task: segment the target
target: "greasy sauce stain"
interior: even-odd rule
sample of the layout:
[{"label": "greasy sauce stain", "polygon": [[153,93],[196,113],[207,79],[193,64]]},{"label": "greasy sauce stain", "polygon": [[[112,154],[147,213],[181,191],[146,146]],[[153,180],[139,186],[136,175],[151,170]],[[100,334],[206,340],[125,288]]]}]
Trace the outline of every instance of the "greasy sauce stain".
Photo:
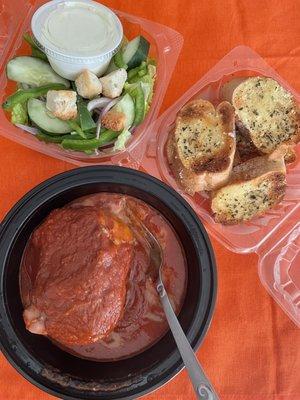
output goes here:
[{"label": "greasy sauce stain", "polygon": [[[65,345],[55,342],[61,348],[79,357],[100,361],[105,361],[126,358],[141,352],[155,343],[166,333],[168,326],[155,288],[155,284],[147,272],[150,264],[149,251],[145,242],[140,237],[135,241],[133,259],[127,283],[127,289],[125,305],[122,316],[113,330],[104,338],[95,343],[80,345]],[[90,206],[100,210],[107,210],[128,224],[126,217],[126,208],[130,207],[140,219],[155,236],[159,240],[164,252],[164,262],[163,271],[164,283],[175,311],[179,312],[184,299],[186,287],[186,264],[183,249],[172,227],[161,214],[145,203],[130,196],[107,193],[100,193],[83,197],[71,203],[72,207]],[[24,266],[28,265],[28,257],[33,256],[29,241],[22,260],[20,280],[22,297],[24,304],[24,282],[28,280],[28,272]]]}]

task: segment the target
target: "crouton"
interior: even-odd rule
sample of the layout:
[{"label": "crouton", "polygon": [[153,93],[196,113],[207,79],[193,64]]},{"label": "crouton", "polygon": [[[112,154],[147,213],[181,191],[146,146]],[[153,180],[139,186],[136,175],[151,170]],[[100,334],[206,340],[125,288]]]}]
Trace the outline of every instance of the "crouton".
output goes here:
[{"label": "crouton", "polygon": [[270,78],[262,77],[252,77],[245,80],[234,89],[232,97],[232,103],[236,111],[236,123],[239,130],[245,137],[248,136],[253,145],[262,153],[269,154],[277,148],[281,143],[297,143],[300,139],[300,112],[299,107],[292,94],[285,89],[276,81]]},{"label": "crouton", "polygon": [[89,70],[85,70],[76,78],[75,82],[78,93],[78,94],[84,98],[91,99],[99,95],[102,91],[102,86],[100,81],[96,75],[90,71]]},{"label": "crouton", "polygon": [[232,168],[235,148],[234,108],[227,102],[223,102],[215,109],[211,103],[201,99],[188,102],[179,112],[176,120],[175,129],[170,133],[167,145],[167,155],[170,167],[174,175],[186,192],[192,195],[196,192],[215,189],[223,185],[227,182]]},{"label": "crouton", "polygon": [[75,91],[69,90],[49,90],[47,93],[46,107],[54,116],[63,120],[68,120],[77,118],[77,104],[76,106],[77,95]]},{"label": "crouton", "polygon": [[272,154],[253,158],[233,168],[229,183],[220,189],[212,193],[212,202],[211,206],[214,216],[215,221],[224,224],[235,224],[250,220],[252,218],[263,214],[269,209],[280,202],[284,197],[286,185],[286,170],[284,160],[284,152],[275,150]]},{"label": "crouton", "polygon": [[110,110],[103,116],[101,122],[104,127],[108,129],[110,129],[114,131],[120,131],[124,129],[125,128],[126,116],[125,114],[119,111],[111,110]]},{"label": "crouton", "polygon": [[114,71],[107,75],[100,78],[100,81],[102,85],[102,92],[105,97],[114,98],[119,97],[121,94],[124,86],[127,79],[127,73],[125,69],[121,68],[115,71]]}]

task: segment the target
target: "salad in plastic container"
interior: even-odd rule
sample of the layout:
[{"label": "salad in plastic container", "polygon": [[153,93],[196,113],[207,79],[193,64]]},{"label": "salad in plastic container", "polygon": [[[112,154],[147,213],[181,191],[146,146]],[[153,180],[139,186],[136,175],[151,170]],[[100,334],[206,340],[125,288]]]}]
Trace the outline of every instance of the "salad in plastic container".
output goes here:
[{"label": "salad in plastic container", "polygon": [[[36,1],[34,8],[29,7],[19,36],[14,43],[8,37],[3,50],[9,50],[3,60],[1,72],[2,90],[2,108],[0,117],[1,133],[5,136],[43,153],[81,165],[97,163],[112,163],[136,167],[142,156],[143,146],[137,146],[142,141],[145,127],[155,119],[182,44],[182,38],[177,32],[158,24],[120,12],[114,12],[96,2],[88,0],[74,0],[68,1],[56,0],[48,3]],[[84,33],[78,39],[74,26],[80,22],[84,28]]]}]

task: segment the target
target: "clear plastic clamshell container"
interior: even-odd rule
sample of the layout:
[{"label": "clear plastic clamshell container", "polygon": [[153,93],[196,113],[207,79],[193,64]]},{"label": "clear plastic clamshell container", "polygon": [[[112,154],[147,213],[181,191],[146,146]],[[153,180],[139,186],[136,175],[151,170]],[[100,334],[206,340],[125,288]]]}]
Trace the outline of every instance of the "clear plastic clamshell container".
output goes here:
[{"label": "clear plastic clamshell container", "polygon": [[[67,151],[54,144],[47,144],[39,141],[32,135],[16,127],[9,121],[8,116],[0,106],[0,134],[14,141],[24,145],[32,149],[48,155],[80,166],[98,164],[115,164],[136,168],[143,156],[140,144],[144,139],[145,128],[156,119],[174,68],[183,43],[182,35],[168,27],[121,11],[113,10],[119,18],[123,26],[124,35],[130,39],[141,34],[150,42],[150,54],[157,62],[157,76],[155,84],[155,91],[150,109],[144,121],[136,129],[125,151],[113,153],[109,150],[103,151],[98,155],[89,156],[83,153]],[[5,71],[7,62],[18,55],[30,55],[29,45],[23,42],[22,36],[25,32],[30,31],[31,18],[37,8],[48,1],[44,0],[2,0],[0,6],[0,102],[2,103],[6,97],[16,90],[16,83],[7,80]]]},{"label": "clear plastic clamshell container", "polygon": [[220,91],[224,84],[233,78],[260,75],[274,78],[284,87],[294,94],[295,98],[300,102],[300,95],[270,67],[259,55],[249,48],[244,46],[238,46],[230,52],[180,98],[153,124],[149,126],[145,134],[146,142],[145,158],[142,163],[144,169],[173,187],[190,203],[211,234],[229,250],[239,253],[247,253],[256,252],[259,257],[259,275],[264,286],[300,328],[300,235],[300,203],[300,163],[299,144],[297,148],[297,158],[295,162],[287,166],[287,188],[285,197],[283,201],[264,215],[242,224],[226,226],[214,222],[210,208],[210,198],[197,194],[192,197],[187,194],[179,187],[171,173],[167,163],[165,147],[169,132],[173,128],[177,113],[187,101],[200,97],[210,101],[215,105],[220,102]]}]

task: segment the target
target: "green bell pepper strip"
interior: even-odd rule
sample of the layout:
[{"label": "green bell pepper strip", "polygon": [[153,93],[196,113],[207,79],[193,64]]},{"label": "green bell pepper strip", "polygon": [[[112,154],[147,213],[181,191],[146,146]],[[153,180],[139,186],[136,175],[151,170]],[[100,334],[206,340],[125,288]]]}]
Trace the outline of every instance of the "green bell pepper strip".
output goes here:
[{"label": "green bell pepper strip", "polygon": [[88,138],[86,134],[75,120],[69,120],[67,121],[66,121],[69,125],[72,130],[74,131],[84,139]]},{"label": "green bell pepper strip", "polygon": [[31,34],[27,32],[23,35],[23,39],[32,47],[37,48],[36,44],[34,42],[31,35],[29,35]]},{"label": "green bell pepper strip", "polygon": [[[83,140],[81,135],[76,134],[72,134],[56,135],[52,135],[48,134],[43,131],[39,131],[39,132],[36,136],[38,139],[47,143],[60,143],[64,140],[66,139],[71,140]],[[88,134],[86,139],[90,139],[95,138],[95,135],[93,134]]]},{"label": "green bell pepper strip", "polygon": [[109,129],[100,134],[99,140],[101,141],[100,144],[100,145],[104,145],[111,142],[116,139],[121,132],[122,131],[117,132]]},{"label": "green bell pepper strip", "polygon": [[123,58],[123,54],[121,50],[120,50],[115,54],[113,59],[115,64],[118,68],[122,68],[127,69],[128,67],[126,63],[125,63]]},{"label": "green bell pepper strip", "polygon": [[[66,139],[83,140],[82,136],[78,134],[74,134],[74,133],[72,134],[68,134],[63,137]],[[95,134],[94,133],[90,133],[86,132],[85,131],[86,139],[91,139],[95,138]]]},{"label": "green bell pepper strip", "polygon": [[48,59],[46,55],[41,50],[37,48],[32,48],[32,56],[38,58],[39,58],[45,61],[48,61]]},{"label": "green bell pepper strip", "polygon": [[103,132],[99,138],[99,139],[93,138],[95,139],[72,140],[74,139],[64,139],[61,144],[64,149],[67,149],[77,151],[83,151],[83,152],[87,151],[94,150],[107,143],[109,143],[115,139],[116,139],[120,132],[116,132],[111,130],[106,130],[108,131]]},{"label": "green bell pepper strip", "polygon": [[32,98],[37,98],[41,96],[44,96],[50,90],[58,90],[65,89],[65,85],[61,84],[55,84],[57,83],[53,84],[50,84],[42,86],[35,88],[24,90],[23,89],[19,90],[12,95],[8,97],[4,103],[2,105],[3,109],[8,110],[12,108],[15,105],[19,103],[23,103]]},{"label": "green bell pepper strip", "polygon": [[72,90],[76,92],[78,96],[77,90],[77,88],[75,82],[76,81],[71,81],[71,86]]},{"label": "green bell pepper strip", "polygon": [[93,119],[90,112],[88,111],[86,103],[82,98],[79,98],[77,104],[80,122],[81,128],[83,131],[87,131],[95,128],[96,126],[96,124]]},{"label": "green bell pepper strip", "polygon": [[31,35],[28,32],[23,35],[23,39],[31,46],[32,52],[32,56],[39,58],[45,61],[48,61],[48,59],[45,53],[40,50],[33,40]]},{"label": "green bell pepper strip", "polygon": [[130,93],[130,94],[134,100],[135,106],[135,116],[133,124],[135,126],[139,125],[143,120],[144,119],[145,111],[145,102],[144,93],[140,84],[134,88]]},{"label": "green bell pepper strip", "polygon": [[44,142],[49,143],[61,143],[66,135],[48,135],[43,132],[40,131],[36,136],[37,139]]}]

